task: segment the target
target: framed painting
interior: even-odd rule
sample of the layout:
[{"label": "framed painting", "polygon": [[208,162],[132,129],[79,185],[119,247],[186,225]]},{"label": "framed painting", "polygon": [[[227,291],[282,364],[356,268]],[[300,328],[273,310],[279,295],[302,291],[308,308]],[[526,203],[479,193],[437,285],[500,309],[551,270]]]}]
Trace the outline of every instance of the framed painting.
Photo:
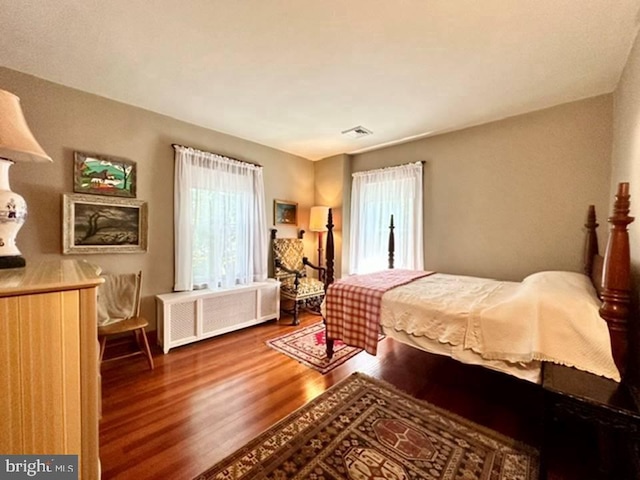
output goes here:
[{"label": "framed painting", "polygon": [[136,163],[128,159],[78,152],[74,152],[74,192],[136,198]]},{"label": "framed painting", "polygon": [[283,200],[279,200],[275,199],[274,202],[274,225],[293,225],[298,225],[297,212],[298,203]]},{"label": "framed painting", "polygon": [[63,194],[63,254],[119,253],[138,253],[147,251],[147,239],[148,221],[147,202],[131,199],[102,197],[74,194]]}]

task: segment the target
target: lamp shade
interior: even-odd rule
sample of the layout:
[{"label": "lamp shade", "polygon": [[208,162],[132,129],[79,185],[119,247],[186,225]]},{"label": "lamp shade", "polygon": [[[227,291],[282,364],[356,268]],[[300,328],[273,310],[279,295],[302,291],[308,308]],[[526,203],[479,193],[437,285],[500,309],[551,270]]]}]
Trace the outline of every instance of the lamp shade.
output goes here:
[{"label": "lamp shade", "polygon": [[28,161],[29,162],[51,162],[52,160],[44,151],[38,143],[31,132],[27,124],[22,111],[19,98],[13,94],[4,90],[0,90],[0,158],[6,159],[16,162]]},{"label": "lamp shade", "polygon": [[328,230],[326,226],[328,219],[328,213],[329,207],[325,206],[311,206],[309,225],[309,230],[315,232],[323,232]]}]

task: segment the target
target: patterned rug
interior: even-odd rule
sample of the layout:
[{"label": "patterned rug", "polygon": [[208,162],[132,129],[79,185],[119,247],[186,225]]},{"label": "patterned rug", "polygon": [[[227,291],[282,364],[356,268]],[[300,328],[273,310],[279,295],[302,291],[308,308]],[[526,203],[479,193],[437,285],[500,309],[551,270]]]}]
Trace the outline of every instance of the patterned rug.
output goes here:
[{"label": "patterned rug", "polygon": [[339,340],[334,341],[334,355],[330,361],[326,356],[326,345],[325,328],[322,322],[320,322],[265,342],[268,346],[294,359],[303,364],[324,374],[335,368],[362,351],[362,349],[348,346]]},{"label": "patterned rug", "polygon": [[418,479],[449,480],[533,480],[538,478],[538,454],[533,448],[400,392],[390,385],[360,373],[355,373],[287,417],[236,452],[196,478],[200,480],[310,479],[315,480],[414,480]]}]

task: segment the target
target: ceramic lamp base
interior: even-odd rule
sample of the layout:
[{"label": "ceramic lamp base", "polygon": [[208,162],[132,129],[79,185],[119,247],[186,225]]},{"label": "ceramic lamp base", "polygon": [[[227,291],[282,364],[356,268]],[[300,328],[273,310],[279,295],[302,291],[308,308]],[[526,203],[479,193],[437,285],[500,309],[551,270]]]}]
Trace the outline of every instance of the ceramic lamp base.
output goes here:
[{"label": "ceramic lamp base", "polygon": [[0,256],[0,269],[17,268],[21,268],[26,266],[26,262],[24,258],[20,255],[16,256]]},{"label": "ceramic lamp base", "polygon": [[27,216],[27,208],[26,203],[20,195],[11,191],[9,184],[8,171],[13,162],[0,158],[0,269],[24,267],[26,263],[15,243],[15,239]]}]

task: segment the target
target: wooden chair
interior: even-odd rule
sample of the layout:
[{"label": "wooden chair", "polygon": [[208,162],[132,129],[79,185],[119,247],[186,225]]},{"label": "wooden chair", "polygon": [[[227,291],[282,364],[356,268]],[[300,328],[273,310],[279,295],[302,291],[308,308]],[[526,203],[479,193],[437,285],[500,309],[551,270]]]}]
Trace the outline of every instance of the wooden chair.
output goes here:
[{"label": "wooden chair", "polygon": [[139,315],[140,311],[142,272],[135,274],[102,275],[106,282],[98,288],[98,310],[99,316],[98,335],[100,343],[100,354],[99,359],[102,363],[106,346],[107,338],[110,336],[133,332],[139,351],[117,356],[107,360],[113,360],[141,354],[145,356],[152,371],[154,364],[145,330],[148,325],[148,321]]},{"label": "wooden chair", "polygon": [[[324,284],[325,268],[316,266],[308,261],[303,252],[303,240],[304,230],[299,231],[298,238],[276,238],[277,229],[272,229],[271,237],[272,241],[274,265],[274,277],[281,282],[281,299],[294,303],[290,310],[282,306],[285,302],[281,302],[281,310],[293,315],[293,325],[299,325],[298,314],[300,308],[305,308],[320,315],[320,306],[325,294]],[[306,271],[307,266],[319,272],[319,279],[308,277]]]}]

